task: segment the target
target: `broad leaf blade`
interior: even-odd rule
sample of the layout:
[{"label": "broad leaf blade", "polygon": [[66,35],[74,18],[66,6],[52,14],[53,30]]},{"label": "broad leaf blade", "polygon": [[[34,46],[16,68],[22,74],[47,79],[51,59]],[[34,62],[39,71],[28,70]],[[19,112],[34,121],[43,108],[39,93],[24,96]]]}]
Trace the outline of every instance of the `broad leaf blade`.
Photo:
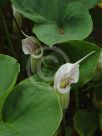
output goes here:
[{"label": "broad leaf blade", "polygon": [[44,43],[51,46],[58,43],[62,43],[71,40],[81,40],[85,38],[91,33],[92,29],[92,20],[90,15],[86,6],[80,2],[75,2],[64,0],[65,1],[59,0],[52,0],[51,2],[48,0],[25,0],[22,1],[18,0],[11,0],[11,1],[20,13],[21,13],[26,17],[34,21],[35,25],[33,31],[35,33],[39,40],[40,40]]},{"label": "broad leaf blade", "polygon": [[[92,30],[92,26],[93,26],[92,22],[91,17],[89,14],[88,10],[82,4],[73,2],[73,3],[68,4],[63,10],[62,15],[60,13],[60,17],[59,17],[57,22],[53,23],[49,23],[45,24],[35,25],[33,31],[40,40],[46,44],[51,46],[58,43],[61,43],[72,40],[80,40],[84,39],[89,35]],[[81,12],[82,11],[84,12]]]},{"label": "broad leaf blade", "polygon": [[[27,80],[23,82],[15,88],[13,92],[8,99],[5,105],[5,111],[7,111],[3,113],[5,113],[4,119],[5,117],[5,122],[10,126],[15,129],[16,133],[20,136],[21,135],[17,133],[19,132],[25,136],[30,136],[34,135],[39,136],[43,136],[47,135],[48,136],[52,136],[57,130],[60,124],[62,117],[62,111],[58,101],[57,98],[56,94],[52,88],[46,85],[39,83],[33,83],[33,79],[29,80]],[[1,134],[4,133],[4,132],[0,131],[1,136],[5,136]]]},{"label": "broad leaf blade", "polygon": [[20,12],[26,17],[32,20],[37,23],[41,23],[45,22],[49,20],[53,20],[56,15],[55,15],[57,8],[56,0],[52,0],[51,2],[48,0],[43,0],[45,1],[41,0],[21,0],[23,1],[17,0],[11,0],[11,1],[15,6],[18,10]]},{"label": "broad leaf blade", "polygon": [[3,136],[24,136],[22,133],[17,130],[15,129],[17,128],[15,128],[11,125],[7,123],[0,122],[0,135]]}]

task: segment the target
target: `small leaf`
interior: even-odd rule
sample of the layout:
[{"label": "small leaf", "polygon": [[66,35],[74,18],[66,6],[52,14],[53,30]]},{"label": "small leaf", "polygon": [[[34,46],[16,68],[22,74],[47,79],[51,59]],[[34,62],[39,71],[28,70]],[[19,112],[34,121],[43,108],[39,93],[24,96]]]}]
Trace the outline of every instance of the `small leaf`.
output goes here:
[{"label": "small leaf", "polygon": [[74,124],[75,128],[79,134],[81,136],[93,136],[96,129],[97,129],[99,122],[99,118],[98,117],[99,115],[97,111],[93,110],[89,111],[85,110],[81,110],[77,112],[74,117]]}]

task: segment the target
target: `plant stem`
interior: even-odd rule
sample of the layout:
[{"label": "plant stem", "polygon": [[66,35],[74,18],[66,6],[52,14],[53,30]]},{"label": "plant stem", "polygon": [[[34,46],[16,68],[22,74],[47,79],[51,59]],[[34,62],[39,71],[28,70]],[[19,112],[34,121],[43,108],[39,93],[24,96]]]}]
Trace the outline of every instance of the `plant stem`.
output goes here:
[{"label": "plant stem", "polygon": [[80,106],[79,103],[79,90],[77,89],[73,90],[75,91],[75,105],[76,111],[78,111]]},{"label": "plant stem", "polygon": [[15,50],[10,37],[7,25],[5,18],[1,10],[0,16],[1,15],[4,27],[5,32],[8,42],[9,45],[12,51],[14,57],[15,56],[16,56]]},{"label": "plant stem", "polygon": [[63,113],[63,117],[61,125],[61,136],[65,136],[65,110]]}]

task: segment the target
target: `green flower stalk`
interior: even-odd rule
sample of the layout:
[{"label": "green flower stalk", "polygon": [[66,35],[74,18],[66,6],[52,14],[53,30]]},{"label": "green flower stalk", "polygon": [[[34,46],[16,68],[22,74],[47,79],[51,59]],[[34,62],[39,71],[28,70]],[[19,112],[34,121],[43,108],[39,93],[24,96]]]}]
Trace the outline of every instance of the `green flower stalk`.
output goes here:
[{"label": "green flower stalk", "polygon": [[12,5],[13,15],[14,16],[13,23],[13,32],[16,33],[18,32],[18,26],[20,30],[21,29],[23,20],[23,17],[22,16],[15,7],[16,6]]},{"label": "green flower stalk", "polygon": [[101,51],[98,63],[98,66],[101,70],[102,68],[102,51]]}]

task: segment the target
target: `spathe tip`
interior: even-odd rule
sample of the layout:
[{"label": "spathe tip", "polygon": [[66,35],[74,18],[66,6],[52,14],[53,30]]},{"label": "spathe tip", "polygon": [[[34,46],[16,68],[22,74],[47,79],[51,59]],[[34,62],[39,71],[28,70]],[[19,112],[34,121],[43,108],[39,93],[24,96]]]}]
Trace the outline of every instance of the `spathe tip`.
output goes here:
[{"label": "spathe tip", "polygon": [[97,51],[93,51],[87,55],[75,63],[76,64],[78,64],[84,60],[91,55]]}]

